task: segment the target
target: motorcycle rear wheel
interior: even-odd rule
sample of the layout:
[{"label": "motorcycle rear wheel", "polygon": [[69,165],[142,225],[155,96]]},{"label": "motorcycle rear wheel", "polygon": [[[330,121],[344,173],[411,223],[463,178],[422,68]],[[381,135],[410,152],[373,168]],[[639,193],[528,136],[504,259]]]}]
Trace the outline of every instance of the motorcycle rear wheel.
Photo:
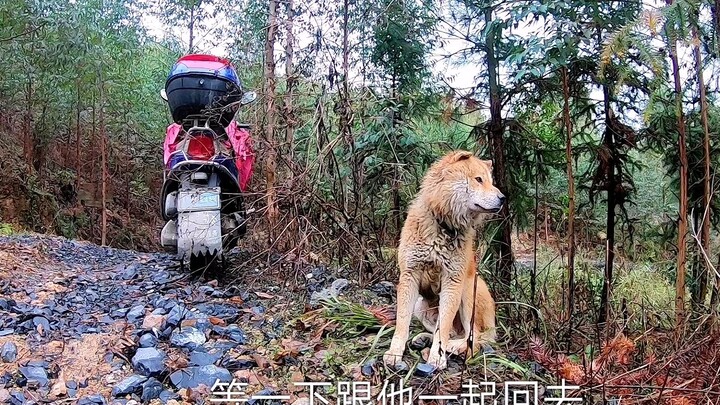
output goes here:
[{"label": "motorcycle rear wheel", "polygon": [[189,270],[193,273],[201,273],[210,272],[222,269],[224,264],[222,258],[214,254],[207,253],[196,255],[194,254],[190,256],[188,262]]}]

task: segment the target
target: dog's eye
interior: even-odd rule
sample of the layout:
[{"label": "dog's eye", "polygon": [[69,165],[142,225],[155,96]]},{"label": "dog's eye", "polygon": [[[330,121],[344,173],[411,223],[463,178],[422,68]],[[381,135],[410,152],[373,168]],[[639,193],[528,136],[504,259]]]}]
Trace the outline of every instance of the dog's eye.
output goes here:
[{"label": "dog's eye", "polygon": [[482,177],[476,177],[475,180],[479,182],[478,183],[482,184],[483,182]]}]

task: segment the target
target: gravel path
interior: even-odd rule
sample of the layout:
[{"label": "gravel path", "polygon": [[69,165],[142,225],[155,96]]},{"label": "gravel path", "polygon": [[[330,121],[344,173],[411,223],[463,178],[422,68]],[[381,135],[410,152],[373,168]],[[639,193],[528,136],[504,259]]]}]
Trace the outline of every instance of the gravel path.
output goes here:
[{"label": "gravel path", "polygon": [[29,403],[125,404],[201,402],[216,379],[228,382],[237,377],[247,377],[246,371],[267,366],[265,345],[277,341],[283,328],[280,314],[290,312],[290,304],[265,291],[246,291],[236,287],[219,288],[218,281],[190,277],[178,269],[171,256],[163,254],[145,254],[44,236],[0,237],[0,403],[22,404]]}]

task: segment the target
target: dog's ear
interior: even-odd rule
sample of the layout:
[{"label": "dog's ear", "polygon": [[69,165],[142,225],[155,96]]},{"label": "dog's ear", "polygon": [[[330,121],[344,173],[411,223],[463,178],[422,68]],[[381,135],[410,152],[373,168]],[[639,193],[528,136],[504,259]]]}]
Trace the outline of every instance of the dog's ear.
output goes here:
[{"label": "dog's ear", "polygon": [[473,155],[474,154],[468,151],[458,151],[453,153],[450,157],[450,163],[453,163],[461,161],[470,159]]},{"label": "dog's ear", "polygon": [[492,172],[493,168],[493,164],[492,160],[482,160],[483,163],[487,165],[489,170]]}]

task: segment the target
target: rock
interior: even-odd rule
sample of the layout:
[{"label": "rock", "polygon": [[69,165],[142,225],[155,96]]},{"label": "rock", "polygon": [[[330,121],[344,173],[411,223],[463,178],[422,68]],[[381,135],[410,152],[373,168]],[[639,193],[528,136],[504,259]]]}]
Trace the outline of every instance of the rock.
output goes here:
[{"label": "rock", "polygon": [[142,391],[142,384],[148,379],[147,377],[135,374],[125,378],[113,387],[112,392],[112,396],[115,397],[128,394],[139,393]]},{"label": "rock", "polygon": [[435,371],[437,369],[433,366],[426,363],[420,363],[416,368],[414,374],[420,377],[428,377],[432,375]]},{"label": "rock", "polygon": [[163,389],[162,383],[156,379],[151,377],[144,382],[142,386],[142,391],[141,400],[146,403],[154,399],[160,398],[161,393]]},{"label": "rock", "polygon": [[175,329],[172,334],[170,340],[171,344],[178,347],[193,350],[197,347],[200,346],[206,342],[206,338],[204,333],[197,329],[192,327],[189,327],[181,329]]},{"label": "rock", "polygon": [[216,326],[212,328],[213,332],[221,336],[226,337],[239,344],[247,344],[247,336],[237,325],[233,324],[226,327]]},{"label": "rock", "polygon": [[150,314],[145,317],[142,324],[142,328],[148,330],[156,329],[161,331],[164,327],[166,319],[166,315],[158,315]]},{"label": "rock", "polygon": [[128,312],[129,309],[127,308],[119,308],[121,309],[113,310],[110,314],[110,316],[114,318],[121,318],[125,317]]},{"label": "rock", "polygon": [[129,280],[137,278],[139,273],[139,266],[136,264],[129,264],[120,274],[120,278],[124,280]]},{"label": "rock", "polygon": [[36,330],[39,331],[42,336],[45,336],[50,330],[50,324],[48,320],[44,317],[40,316],[37,316],[33,318],[33,324]]},{"label": "rock", "polygon": [[138,343],[141,348],[153,347],[156,346],[158,341],[156,337],[151,333],[144,333],[140,338]]},{"label": "rock", "polygon": [[332,283],[330,288],[331,292],[334,296],[338,296],[349,284],[349,280],[341,278],[336,280]]},{"label": "rock", "polygon": [[7,363],[14,362],[17,357],[17,349],[16,345],[12,342],[8,341],[0,349],[0,358],[3,362]]},{"label": "rock", "polygon": [[403,372],[408,370],[409,368],[407,364],[403,361],[398,361],[395,365],[394,370],[399,372]]},{"label": "rock", "polygon": [[375,366],[376,361],[375,359],[371,359],[366,362],[366,363],[362,365],[361,369],[361,373],[365,376],[372,376],[375,372],[374,366]]},{"label": "rock", "polygon": [[13,405],[24,405],[28,402],[27,401],[24,395],[21,391],[11,391],[10,394],[10,401],[9,403]]},{"label": "rock", "polygon": [[86,396],[80,399],[77,403],[77,405],[93,405],[97,404],[106,405],[107,403],[104,397],[98,394],[94,395]]},{"label": "rock", "polygon": [[15,333],[15,329],[13,328],[6,328],[4,329],[0,329],[0,337],[10,335]]},{"label": "rock", "polygon": [[175,393],[168,390],[164,390],[160,393],[159,397],[160,401],[164,402],[162,403],[167,403],[172,400],[179,398],[179,395]]},{"label": "rock", "polygon": [[432,333],[424,332],[418,334],[411,339],[409,346],[412,350],[416,351],[420,351],[424,349],[432,346],[432,341],[433,337]]},{"label": "rock", "polygon": [[145,314],[145,306],[143,305],[138,305],[133,307],[127,312],[126,317],[130,322],[134,322]]},{"label": "rock", "polygon": [[309,302],[310,306],[314,307],[319,305],[322,301],[327,300],[338,297],[339,295],[349,284],[348,280],[344,279],[336,279],[329,288],[327,288],[317,291],[312,292]]},{"label": "rock", "polygon": [[203,384],[209,387],[213,386],[217,380],[224,382],[232,382],[232,375],[227,369],[218,367],[213,365],[205,365],[207,366],[190,367],[186,369],[176,371],[170,375],[170,379],[174,386],[179,389],[186,388],[195,388],[200,385]]},{"label": "rock", "polygon": [[167,325],[171,326],[175,326],[179,325],[184,318],[187,311],[184,307],[178,304],[175,304],[170,311],[167,316],[166,321]]},{"label": "rock", "polygon": [[219,365],[226,368],[231,371],[251,369],[252,368],[257,367],[257,362],[252,358],[248,356],[241,356],[236,358],[228,357],[223,358]]},{"label": "rock", "polygon": [[222,351],[204,352],[196,350],[190,353],[189,363],[193,366],[202,366],[206,365],[213,364],[219,360],[223,355]]},{"label": "rock", "polygon": [[36,366],[27,366],[25,367],[20,367],[20,373],[29,381],[35,381],[42,386],[47,386],[49,381],[46,370],[42,367]]},{"label": "rock", "polygon": [[157,376],[165,370],[164,362],[166,358],[165,354],[155,348],[139,348],[131,361],[134,369],[140,374],[148,377],[153,376]]},{"label": "rock", "polygon": [[305,397],[301,397],[303,398],[299,398],[292,403],[292,405],[310,405],[310,401],[309,398]]},{"label": "rock", "polygon": [[386,281],[382,281],[370,287],[369,290],[376,294],[380,297],[389,298],[393,298],[395,294],[396,288],[393,282]]}]

